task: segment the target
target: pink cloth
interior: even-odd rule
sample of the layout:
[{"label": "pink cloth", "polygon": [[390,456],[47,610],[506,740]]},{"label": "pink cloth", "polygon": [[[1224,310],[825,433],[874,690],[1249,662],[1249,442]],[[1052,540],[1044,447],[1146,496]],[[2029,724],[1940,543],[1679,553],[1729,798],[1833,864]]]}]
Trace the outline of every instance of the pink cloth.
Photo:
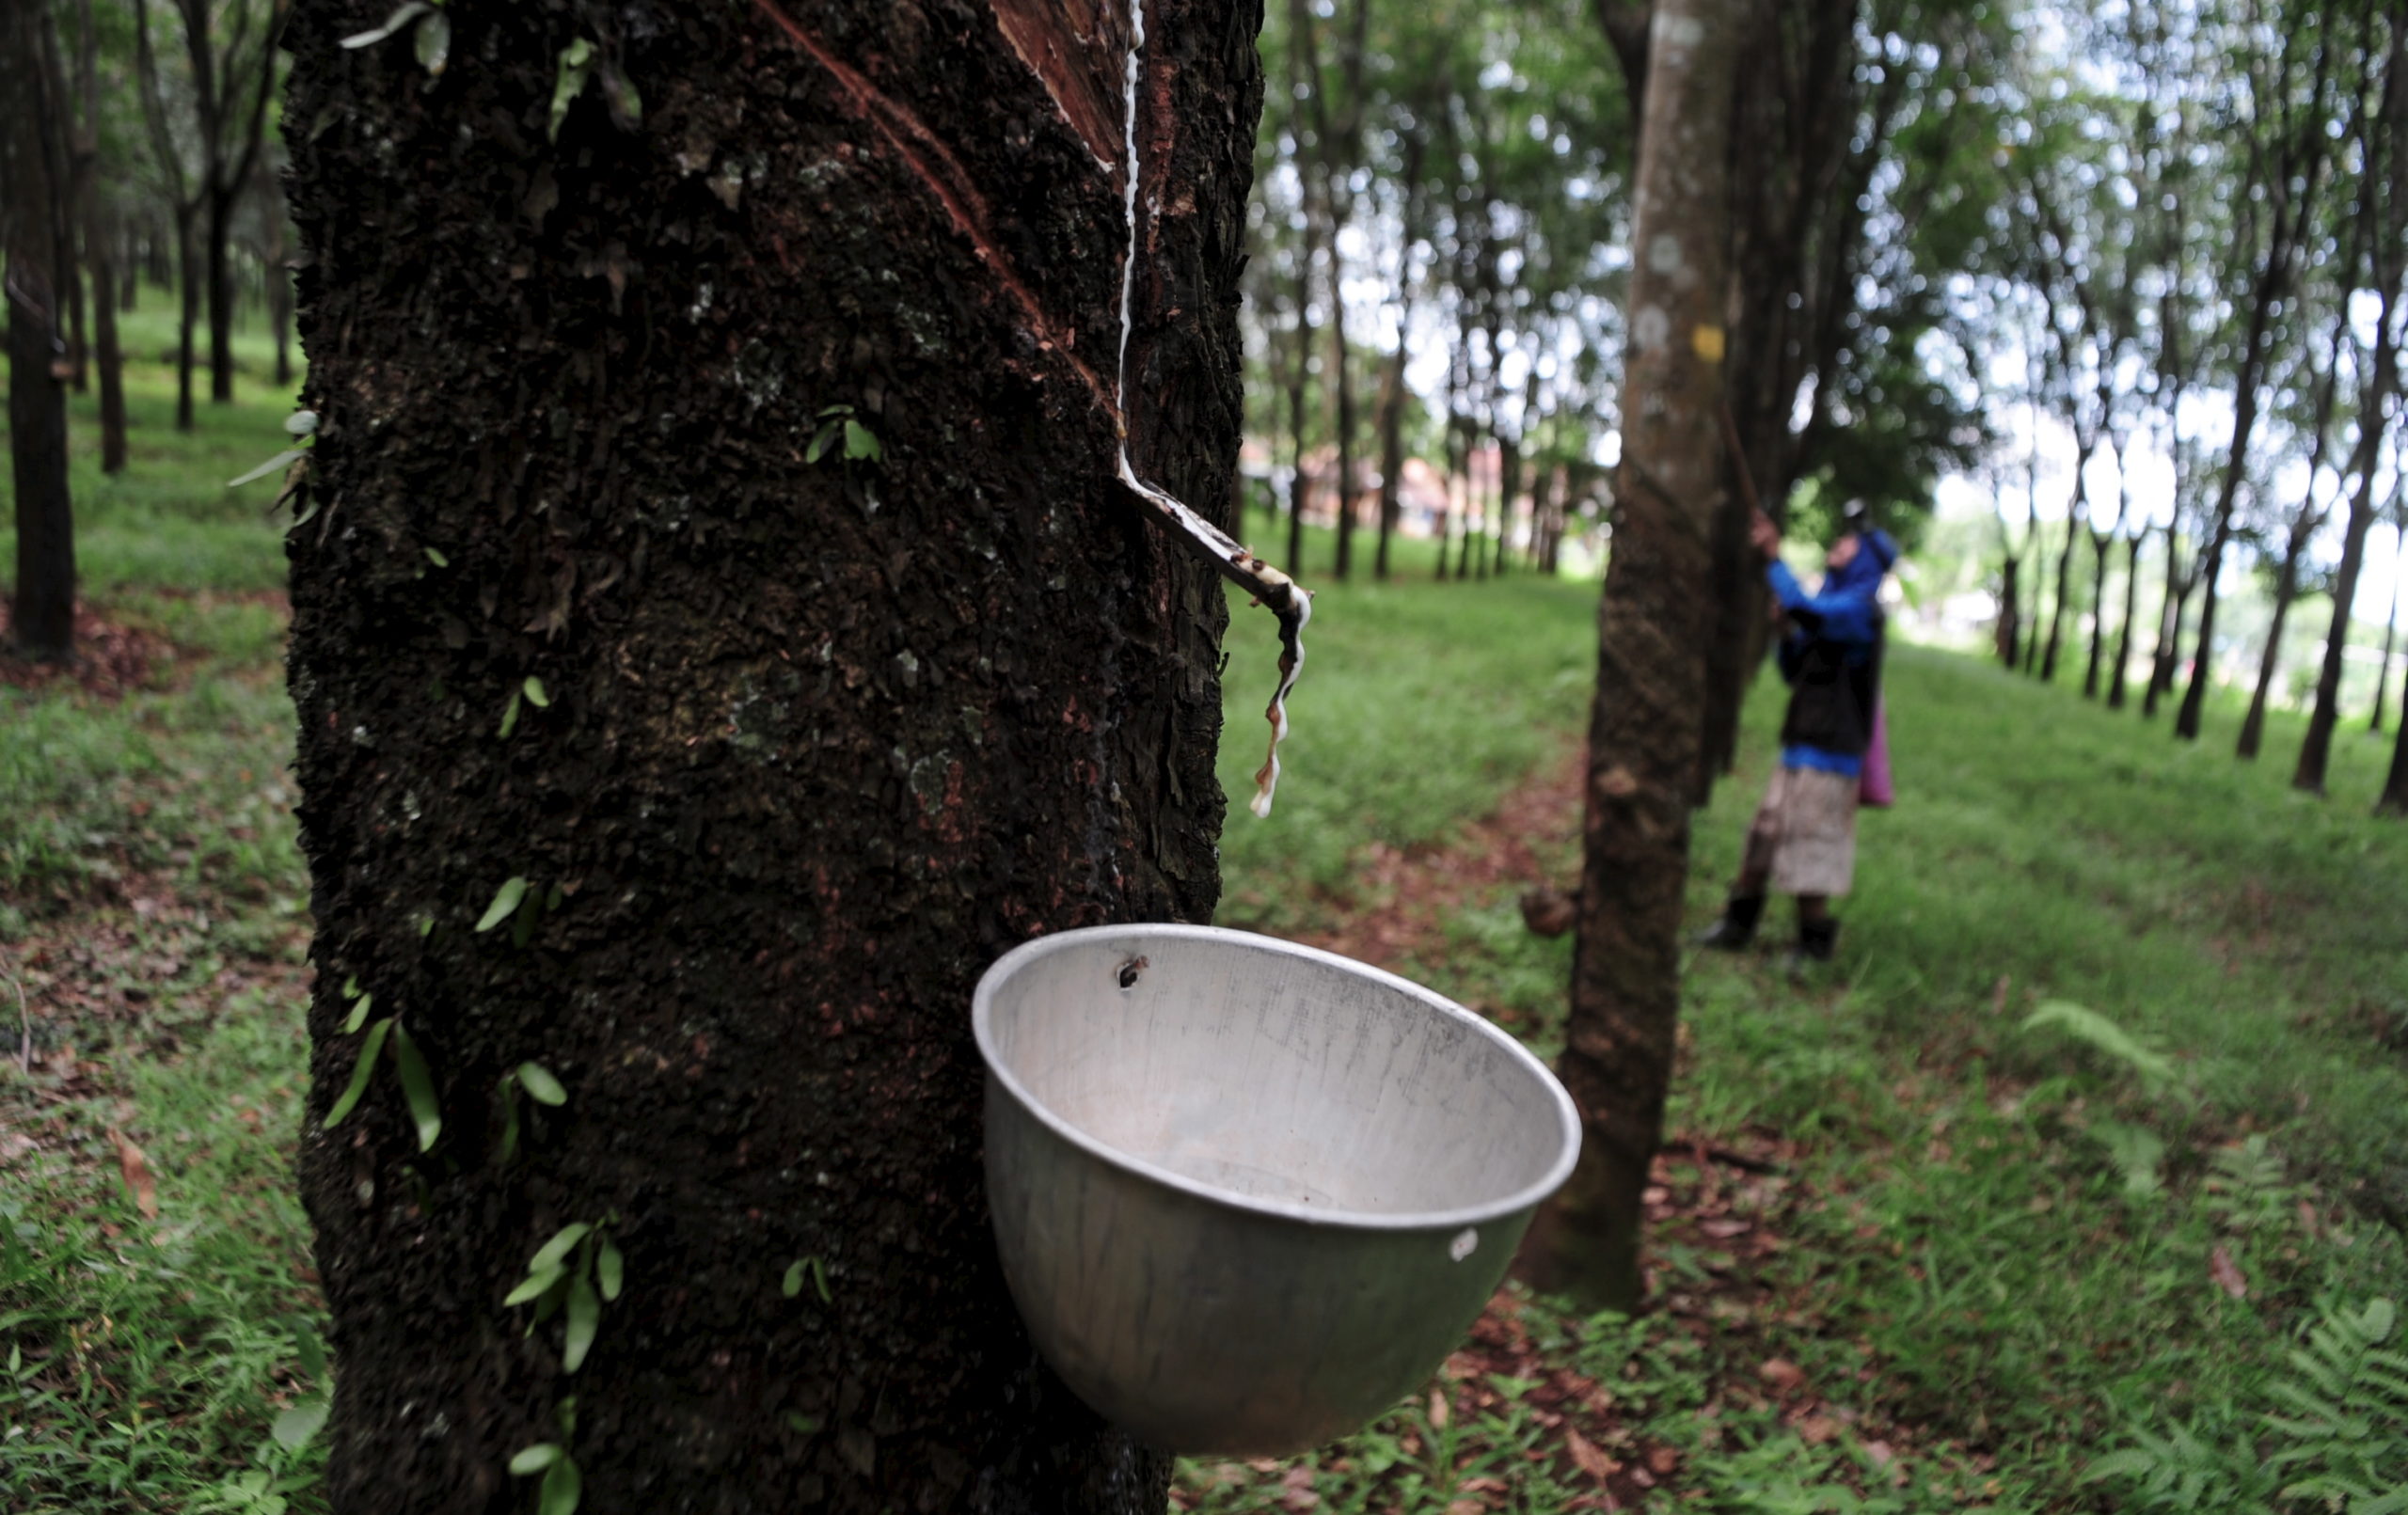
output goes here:
[{"label": "pink cloth", "polygon": [[1886,734],[1886,702],[1877,700],[1871,738],[1862,764],[1860,789],[1860,804],[1873,808],[1888,808],[1893,804],[1894,797]]}]

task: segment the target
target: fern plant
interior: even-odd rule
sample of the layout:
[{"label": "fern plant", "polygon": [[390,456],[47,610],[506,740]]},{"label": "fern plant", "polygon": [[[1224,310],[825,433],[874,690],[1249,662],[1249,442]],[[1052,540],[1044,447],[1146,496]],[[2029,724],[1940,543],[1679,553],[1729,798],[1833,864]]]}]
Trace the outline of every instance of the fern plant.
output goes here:
[{"label": "fern plant", "polygon": [[2395,1303],[2379,1297],[2356,1312],[2329,1302],[2310,1329],[2305,1345],[2289,1354],[2298,1375],[2276,1381],[2271,1393],[2289,1413],[2269,1413],[2265,1424],[2285,1444],[2267,1460],[2270,1468],[2300,1472],[2281,1489],[2281,1497],[2341,1515],[2401,1515],[2408,1510],[2408,1357],[2390,1344],[2399,1320]]},{"label": "fern plant", "polygon": [[2210,1172],[2205,1181],[2206,1204],[2226,1229],[2239,1234],[2273,1230],[2289,1224],[2301,1194],[2288,1180],[2284,1160],[2262,1133],[2250,1135],[2242,1144],[2219,1149],[2211,1159]]}]

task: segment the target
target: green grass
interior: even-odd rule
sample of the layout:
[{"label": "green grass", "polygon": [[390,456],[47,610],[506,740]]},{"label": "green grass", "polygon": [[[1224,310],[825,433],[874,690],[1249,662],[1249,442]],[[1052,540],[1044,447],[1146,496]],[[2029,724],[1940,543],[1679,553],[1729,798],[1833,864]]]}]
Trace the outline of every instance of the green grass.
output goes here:
[{"label": "green grass", "polygon": [[[2149,1475],[2196,1479],[2202,1509],[2261,1509],[2337,1445],[2273,1428],[2302,1378],[2289,1355],[2311,1326],[2401,1287],[2408,1167],[2408,998],[2401,982],[2408,829],[2366,814],[2390,746],[2353,734],[2337,751],[2329,802],[2288,790],[2299,722],[2278,717],[2260,765],[2228,757],[2240,702],[2218,701],[2200,744],[1967,658],[1902,647],[1893,660],[1892,719],[1902,804],[1866,818],[1839,981],[1800,993],[1758,958],[1697,960],[1687,985],[1686,1057],[1670,1124],[1714,1141],[1773,1134],[1803,1144],[1792,1177],[1814,1195],[1766,1283],[1792,1320],[1702,1346],[1662,1317],[1624,1327],[1536,1302],[1527,1311],[1611,1381],[1614,1353],[1631,1350],[1652,1393],[1618,1392],[1636,1438],[1681,1450],[1705,1508],[1735,1509],[2150,1508]],[[1469,904],[1412,966],[1417,975],[1554,1049],[1569,948],[1522,932],[1508,889]],[[1486,701],[1525,703],[1560,741],[1579,703],[1545,694],[1588,644],[1588,607],[1455,586],[1413,592],[1450,623],[1510,617],[1523,656],[1478,681]],[[1835,1401],[1936,1438],[1895,1487],[1836,1441],[1814,1447],[1773,1414],[1713,1402],[1709,1385],[1747,1381],[1775,1354],[1826,1385],[1867,1378]],[[1314,1460],[1313,1487],[1330,1509],[1445,1508],[1478,1474],[1476,1458],[1399,1483],[1393,1448],[1432,1444],[1427,1410],[1416,1407]],[[1692,915],[1713,912],[1766,769],[1781,691],[1756,689],[1742,765],[1699,826]],[[1329,712],[1330,739],[1350,760],[1319,777],[1323,814],[1388,816],[1406,786],[1379,761],[1351,761],[1368,720]],[[1290,897],[1281,882],[1342,879],[1321,843],[1292,857],[1229,847],[1232,899]],[[1183,1485],[1196,1508],[1270,1508],[1292,1470],[1190,1466]],[[1513,1508],[1562,1509],[1570,1489],[1525,1461]],[[2091,1039],[2025,1020],[2051,1000],[2096,1011]],[[2370,1453],[2408,1478],[2408,1437],[2395,1424]],[[1434,831],[1478,808],[1439,798],[1415,820]],[[1507,1410],[1488,1446],[1527,1440],[1537,1425]],[[2236,1301],[2215,1280],[2220,1255],[2246,1284]],[[1324,675],[1331,684],[1388,677],[1383,665]],[[1698,1260],[1659,1255],[1659,1287]],[[1403,740],[1429,715],[1390,713]],[[1343,594],[1323,606],[1332,625],[1353,610]],[[1300,765],[1282,799],[1315,781]]]},{"label": "green grass", "polygon": [[[263,512],[274,483],[230,493],[223,482],[280,448],[290,400],[257,379],[269,371],[263,342],[241,340],[237,405],[198,404],[195,433],[173,430],[173,371],[148,361],[129,365],[130,468],[113,480],[99,474],[93,399],[74,397],[70,420],[82,591],[109,619],[163,639],[176,662],[160,685],[110,701],[63,686],[0,690],[0,1002],[9,1028],[0,1086],[0,1510],[69,1512],[242,1509],[264,1515],[311,1478],[317,1448],[278,1443],[277,1417],[325,1392],[320,1306],[289,1164],[306,1079],[303,983],[307,886],[290,813],[291,707],[282,688],[281,545]],[[172,348],[173,331],[155,291],[128,325],[127,349],[139,359]],[[138,1146],[156,1183],[157,1217],[143,1218],[120,1173],[113,1129]],[[32,1074],[16,1059],[16,987],[34,997]],[[7,481],[0,478],[0,562],[14,553]]]},{"label": "green grass", "polygon": [[[1524,1510],[1595,1507],[1542,1379],[1570,1373],[1612,1399],[1596,1452],[1630,1467],[1657,1456],[1693,1507],[1713,1511],[2174,1508],[2308,1509],[2286,1481],[2400,1476],[2408,1448],[2379,1377],[2351,1381],[2331,1334],[2408,1277],[2408,829],[2366,815],[2390,748],[2345,731],[2326,802],[2287,790],[2299,723],[2277,715],[2260,765],[2230,761],[2239,701],[2218,700],[2199,745],[1975,660],[1901,648],[1892,676],[1900,807],[1867,818],[1838,978],[1800,991],[1758,956],[1694,964],[1672,1127],[1713,1143],[1778,1144],[1784,1171],[1724,1202],[1787,1242],[1751,1266],[1692,1230],[1658,1236],[1657,1288],[1695,1305],[1626,1321],[1523,1298],[1523,1370],[1451,1380],[1444,1426],[1423,1395],[1354,1440],[1286,1465],[1185,1465],[1179,1500],[1203,1510]],[[166,685],[112,702],[59,688],[0,693],[0,962],[40,996],[73,972],[95,993],[142,990],[112,1013],[40,1011],[34,1077],[0,1061],[0,1113],[41,1151],[0,1157],[0,1489],[5,1509],[101,1511],[308,1507],[317,1449],[273,1434],[325,1388],[306,1230],[286,1174],[300,1099],[303,874],[292,833],[272,484],[230,495],[221,483],[279,448],[289,399],[252,380],[190,436],[173,433],[171,375],[136,368],[135,467],[105,482],[92,469],[88,401],[73,418],[87,589],[106,610],[179,649]],[[1276,654],[1267,616],[1238,606],[1228,639],[1224,921],[1286,932],[1325,927],[1375,899],[1372,851],[1441,844],[1579,736],[1593,663],[1594,587],[1535,579],[1434,586],[1419,544],[1396,586],[1327,584],[1328,538],[1313,534],[1303,576],[1322,591],[1275,816],[1245,814]],[[1466,900],[1407,966],[1553,1053],[1571,946],[1524,932],[1508,884]],[[1768,759],[1779,690],[1756,690],[1741,767],[1699,822],[1692,914],[1711,912]],[[1765,1362],[1796,1364],[1836,1419],[1815,1423],[1761,1388]],[[144,1221],[119,1174],[113,1128],[147,1152],[161,1214]],[[34,959],[76,941],[120,944],[95,966]],[[1531,839],[1566,877],[1576,837]],[[1667,1169],[1685,1197],[1711,1179],[1686,1158]],[[136,323],[140,353],[166,339],[155,309]],[[2052,1001],[2099,1017],[2025,1023]],[[2321,1323],[2330,1351],[2294,1358]]]}]

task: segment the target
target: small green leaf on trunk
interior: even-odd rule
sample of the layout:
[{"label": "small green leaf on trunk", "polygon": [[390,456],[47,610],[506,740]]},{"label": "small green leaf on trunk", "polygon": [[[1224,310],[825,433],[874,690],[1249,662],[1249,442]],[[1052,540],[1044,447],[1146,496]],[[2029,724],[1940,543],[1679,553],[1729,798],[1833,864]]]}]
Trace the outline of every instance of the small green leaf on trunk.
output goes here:
[{"label": "small green leaf on trunk", "polygon": [[391,1029],[391,1052],[417,1130],[421,1153],[430,1150],[440,1133],[442,1124],[438,1102],[427,1065],[405,1029],[396,1022]]},{"label": "small green leaf on trunk", "polygon": [[782,1292],[785,1298],[791,1299],[799,1296],[803,1283],[804,1264],[801,1260],[797,1260],[786,1270],[782,1282]]},{"label": "small green leaf on trunk", "polygon": [[590,1350],[597,1332],[600,1302],[593,1286],[581,1276],[570,1280],[567,1295],[562,1363],[562,1372],[574,1373],[580,1367]]},{"label": "small green leaf on trunk", "polygon": [[530,1275],[561,1270],[569,1253],[593,1228],[588,1223],[578,1222],[562,1227],[530,1258],[528,1269]]},{"label": "small green leaf on trunk", "polygon": [[498,730],[499,738],[506,739],[512,735],[517,723],[521,707],[522,690],[514,690],[508,702]]},{"label": "small green leaf on trunk", "polygon": [[513,1306],[540,1299],[563,1278],[563,1270],[554,1267],[548,1269],[532,1270],[504,1298],[504,1306]]},{"label": "small green leaf on trunk", "polygon": [[235,487],[256,481],[290,465],[305,456],[305,452],[298,450],[289,450],[278,453],[258,466],[228,481],[226,487]]},{"label": "small green leaf on trunk", "polygon": [[881,461],[882,450],[878,438],[857,420],[848,418],[843,422],[846,446],[845,457],[849,460]]},{"label": "small green leaf on trunk", "polygon": [[322,1124],[323,1128],[331,1129],[344,1119],[357,1104],[393,1023],[389,1017],[371,1025],[349,1081]]},{"label": "small green leaf on trunk", "polygon": [[432,564],[440,568],[449,566],[448,557],[438,549],[429,546],[422,549],[423,554]]},{"label": "small green leaf on trunk", "polygon": [[606,1234],[599,1240],[596,1262],[597,1278],[602,1299],[614,1302],[621,1295],[624,1280],[624,1257],[612,1240]]},{"label": "small green leaf on trunk", "polygon": [[522,683],[522,690],[528,702],[539,708],[549,708],[550,702],[546,688],[540,678],[530,674]]},{"label": "small green leaf on trunk", "polygon": [[343,1027],[343,1034],[348,1034],[356,1033],[365,1024],[373,1002],[373,994],[364,993],[359,995],[354,1002],[349,1016]]},{"label": "small green leaf on trunk", "polygon": [[572,1460],[564,1455],[547,1470],[539,1491],[537,1515],[573,1515],[578,1507],[581,1491],[581,1483],[578,1468]]},{"label": "small green leaf on trunk", "polygon": [[425,0],[407,0],[388,16],[380,26],[342,38],[340,45],[346,49],[358,49],[378,43],[397,34],[418,17],[427,13],[433,8]]},{"label": "small green leaf on trunk", "polygon": [[436,10],[427,16],[417,27],[415,38],[415,53],[417,60],[431,77],[440,77],[447,65],[452,38],[450,23],[442,11]]},{"label": "small green leaf on trunk", "polygon": [[523,1476],[543,1471],[561,1460],[564,1455],[563,1449],[556,1443],[538,1443],[523,1448],[512,1456],[508,1468],[514,1476]]},{"label": "small green leaf on trunk", "polygon": [[531,1097],[545,1105],[557,1107],[564,1104],[567,1097],[564,1088],[553,1074],[540,1065],[532,1062],[521,1063],[516,1070],[518,1081]]},{"label": "small green leaf on trunk", "polygon": [[574,40],[559,54],[554,93],[550,103],[547,138],[556,142],[562,126],[573,102],[585,87],[590,73],[594,47],[588,39],[580,38]]},{"label": "small green leaf on trunk", "polygon": [[528,882],[524,877],[513,876],[499,887],[475,929],[480,934],[489,931],[499,924],[517,909],[527,892]]}]

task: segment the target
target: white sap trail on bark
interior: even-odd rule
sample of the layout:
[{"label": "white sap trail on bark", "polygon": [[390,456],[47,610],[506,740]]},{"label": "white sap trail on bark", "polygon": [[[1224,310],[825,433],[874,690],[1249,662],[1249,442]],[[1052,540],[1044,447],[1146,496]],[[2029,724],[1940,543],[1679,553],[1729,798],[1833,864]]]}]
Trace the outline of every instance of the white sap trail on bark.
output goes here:
[{"label": "white sap trail on bark", "polygon": [[1127,349],[1133,322],[1133,293],[1141,237],[1138,202],[1141,167],[1137,134],[1144,42],[1143,0],[1131,0],[1131,39],[1125,62],[1125,213],[1129,234],[1121,288],[1119,353],[1115,392],[1119,476],[1123,483],[1167,525],[1213,560],[1220,572],[1272,608],[1281,626],[1280,679],[1265,714],[1272,730],[1266,761],[1255,775],[1257,789],[1249,808],[1259,819],[1269,816],[1280,771],[1278,750],[1289,730],[1285,702],[1305,663],[1302,633],[1310,617],[1310,596],[1291,578],[1255,555],[1176,497],[1137,476],[1128,449]]}]

